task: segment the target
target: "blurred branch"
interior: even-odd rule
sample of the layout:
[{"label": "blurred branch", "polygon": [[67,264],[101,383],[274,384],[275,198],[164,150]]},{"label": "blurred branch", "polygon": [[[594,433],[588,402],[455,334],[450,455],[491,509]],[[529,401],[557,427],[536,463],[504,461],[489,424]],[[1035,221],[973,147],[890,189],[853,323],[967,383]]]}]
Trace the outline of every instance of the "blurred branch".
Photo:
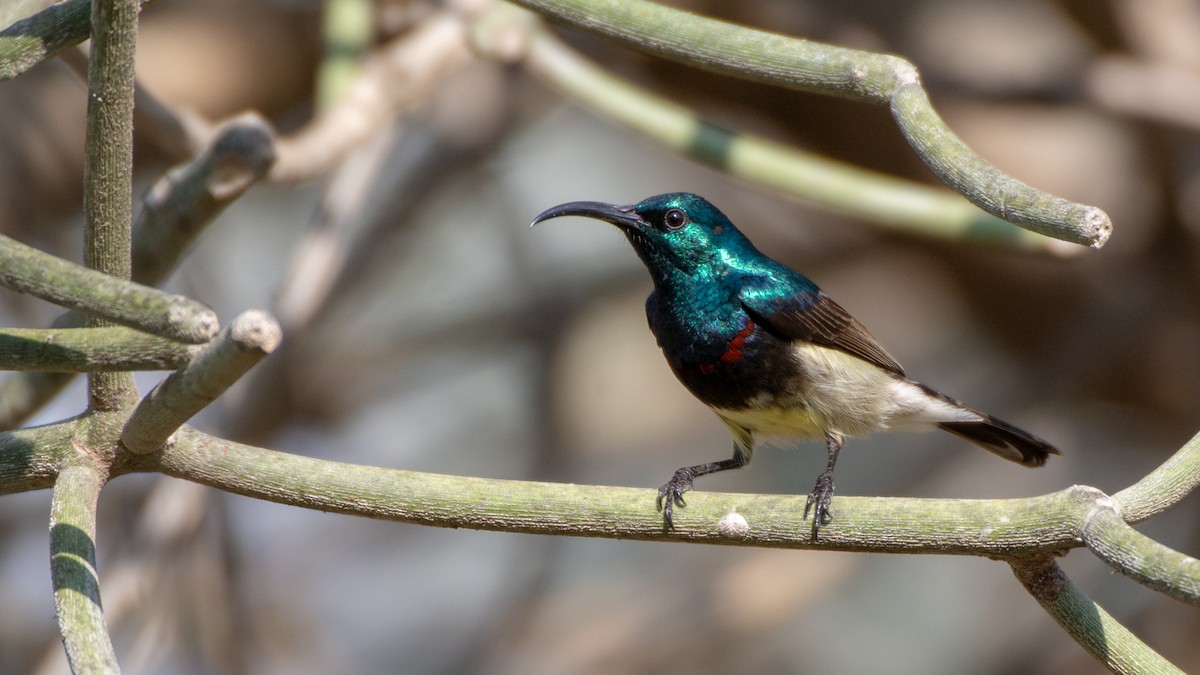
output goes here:
[{"label": "blurred branch", "polygon": [[1050,556],[1041,556],[1013,563],[1014,573],[1029,592],[1056,621],[1079,643],[1113,672],[1134,674],[1151,673],[1183,673],[1135,636],[1084,593],[1075,586]]},{"label": "blurred branch", "polygon": [[359,71],[362,59],[367,53],[372,41],[374,32],[373,3],[368,0],[325,0],[322,26],[323,52],[317,76],[317,109],[326,110],[341,100],[352,85]]},{"label": "blurred branch", "polygon": [[[91,0],[64,0],[0,30],[0,81],[11,79],[52,56],[64,48],[81,43],[90,36]],[[146,4],[151,0],[143,0],[140,4]]]},{"label": "blurred branch", "polygon": [[1139,61],[1128,57],[1110,56],[1097,59],[1089,71],[1086,86],[1091,97],[1101,105],[1119,113],[1154,122],[1171,124],[1192,130],[1200,129],[1200,76],[1193,69],[1169,64]]},{"label": "blurred branch", "polygon": [[189,361],[195,348],[124,327],[103,327],[99,328],[47,329],[0,329],[0,370],[11,371],[75,372],[108,371],[164,370],[178,368]]},{"label": "blurred branch", "polygon": [[350,152],[391,122],[397,112],[420,101],[451,72],[469,61],[471,54],[463,21],[451,11],[427,18],[412,31],[391,42],[363,63],[358,77],[338,103],[325,111],[296,135],[279,139],[279,161],[270,172],[270,180],[278,182],[299,182],[317,177],[335,167]]},{"label": "blurred branch", "polygon": [[81,455],[60,473],[55,484],[51,505],[50,550],[51,570],[57,619],[69,663],[74,673],[115,673],[119,671],[112,643],[105,626],[96,565],[95,535],[96,531],[96,507],[100,490],[106,479],[106,471],[92,457]]},{"label": "blurred branch", "polygon": [[1075,251],[1050,238],[1012,227],[1010,223],[983,212],[954,193],[855,167],[752,135],[725,130],[706,121],[684,106],[678,105],[611,75],[552,36],[540,22],[517,19],[502,24],[495,19],[478,27],[474,34],[484,52],[505,58],[513,40],[527,39],[522,61],[527,68],[591,110],[627,126],[679,152],[742,179],[778,189],[817,205],[894,228],[923,235],[997,243],[1058,252]]},{"label": "blurred branch", "polygon": [[170,339],[191,343],[205,342],[217,332],[218,320],[213,310],[189,298],[172,294],[83,267],[20,243],[0,234],[0,285],[88,314]]},{"label": "blurred branch", "polygon": [[931,107],[914,65],[899,57],[842,48],[733,25],[642,0],[615,3],[598,0],[513,0],[520,5],[559,22],[599,34],[645,52],[749,80],[849,98],[865,102],[889,105],[897,124],[912,147],[941,180],[987,212],[1043,235],[1100,248],[1111,234],[1111,221],[1100,208],[1075,203],[1037,190],[996,169],[969,149],[945,124]]},{"label": "blurred branch", "polygon": [[266,175],[276,158],[274,133],[269,124],[256,113],[246,113],[220,123],[208,145],[193,160],[171,170],[159,179],[145,196],[143,206],[134,225],[132,264],[132,278],[139,283],[156,285],[165,279],[200,232],[230,204]]},{"label": "blurred branch", "polygon": [[282,337],[278,323],[264,311],[247,311],[235,318],[216,339],[199,352],[195,359],[165,379],[145,397],[130,416],[121,434],[121,443],[130,451],[142,454],[151,452],[162,446],[181,425],[214,400],[248,370],[277,347]]}]

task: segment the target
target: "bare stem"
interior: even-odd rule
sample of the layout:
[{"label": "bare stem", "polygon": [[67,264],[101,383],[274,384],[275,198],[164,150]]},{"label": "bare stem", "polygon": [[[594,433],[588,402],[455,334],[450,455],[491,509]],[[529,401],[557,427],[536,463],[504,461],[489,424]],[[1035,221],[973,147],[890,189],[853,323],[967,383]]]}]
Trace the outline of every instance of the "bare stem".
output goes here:
[{"label": "bare stem", "polygon": [[105,626],[97,571],[95,541],[97,500],[106,476],[98,463],[81,458],[63,469],[56,480],[51,506],[50,555],[56,614],[68,660],[75,673],[114,673],[119,671],[112,643]]},{"label": "bare stem", "polygon": [[121,443],[134,453],[150,453],[162,446],[181,425],[210,403],[255,364],[274,350],[282,339],[278,323],[265,312],[248,311],[236,318],[213,342],[208,345],[188,364],[168,377],[144,398],[130,417],[121,434]]},{"label": "bare stem", "polygon": [[1029,592],[1056,621],[1078,642],[1103,664],[1116,673],[1140,674],[1151,673],[1183,673],[1135,636],[1071,582],[1051,556],[1041,556],[1013,564],[1014,573]]},{"label": "bare stem", "polygon": [[914,65],[899,57],[848,49],[733,25],[643,0],[513,0],[518,4],[559,22],[613,39],[636,49],[701,68],[784,87],[846,97],[865,102],[889,105],[898,125],[916,152],[943,182],[989,213],[1041,234],[1094,247],[1101,247],[1111,233],[1111,221],[1101,209],[1072,202],[1037,190],[996,169],[970,150],[943,122],[930,105]]}]

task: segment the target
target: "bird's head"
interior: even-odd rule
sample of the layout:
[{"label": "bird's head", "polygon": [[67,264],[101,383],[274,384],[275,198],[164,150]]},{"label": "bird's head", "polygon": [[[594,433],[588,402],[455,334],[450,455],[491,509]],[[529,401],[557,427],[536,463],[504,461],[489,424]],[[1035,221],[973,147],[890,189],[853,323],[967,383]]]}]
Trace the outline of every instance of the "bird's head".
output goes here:
[{"label": "bird's head", "polygon": [[689,193],[668,193],[650,197],[635,205],[621,206],[598,202],[570,202],[553,207],[540,214],[533,220],[533,224],[561,216],[582,216],[606,221],[620,227],[657,281],[667,281],[681,274],[692,279],[721,277],[748,255],[758,255],[757,251],[722,212],[702,197]]}]

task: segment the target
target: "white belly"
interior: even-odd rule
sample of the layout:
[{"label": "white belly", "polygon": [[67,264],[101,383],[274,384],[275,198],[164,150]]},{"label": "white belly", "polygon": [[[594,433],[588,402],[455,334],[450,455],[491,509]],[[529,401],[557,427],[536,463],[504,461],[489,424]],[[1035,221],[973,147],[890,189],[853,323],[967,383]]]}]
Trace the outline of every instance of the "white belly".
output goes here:
[{"label": "white belly", "polygon": [[805,377],[796,389],[783,396],[761,396],[743,410],[717,409],[717,414],[728,423],[765,435],[780,435],[804,438],[822,438],[828,433],[846,436],[862,436],[885,430],[925,430],[940,422],[981,421],[978,414],[932,395],[915,383],[841,351],[809,344],[797,344],[795,351]]}]

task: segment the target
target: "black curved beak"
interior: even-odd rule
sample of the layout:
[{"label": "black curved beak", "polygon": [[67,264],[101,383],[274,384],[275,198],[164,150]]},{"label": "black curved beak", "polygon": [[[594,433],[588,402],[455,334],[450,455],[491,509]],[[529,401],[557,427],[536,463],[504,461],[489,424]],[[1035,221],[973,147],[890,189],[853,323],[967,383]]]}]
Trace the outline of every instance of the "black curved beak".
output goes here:
[{"label": "black curved beak", "polygon": [[550,208],[540,214],[533,219],[531,226],[549,219],[565,216],[577,216],[598,219],[611,223],[625,230],[631,229],[636,230],[640,229],[645,223],[632,206],[621,206],[598,202],[580,201],[561,204]]}]

